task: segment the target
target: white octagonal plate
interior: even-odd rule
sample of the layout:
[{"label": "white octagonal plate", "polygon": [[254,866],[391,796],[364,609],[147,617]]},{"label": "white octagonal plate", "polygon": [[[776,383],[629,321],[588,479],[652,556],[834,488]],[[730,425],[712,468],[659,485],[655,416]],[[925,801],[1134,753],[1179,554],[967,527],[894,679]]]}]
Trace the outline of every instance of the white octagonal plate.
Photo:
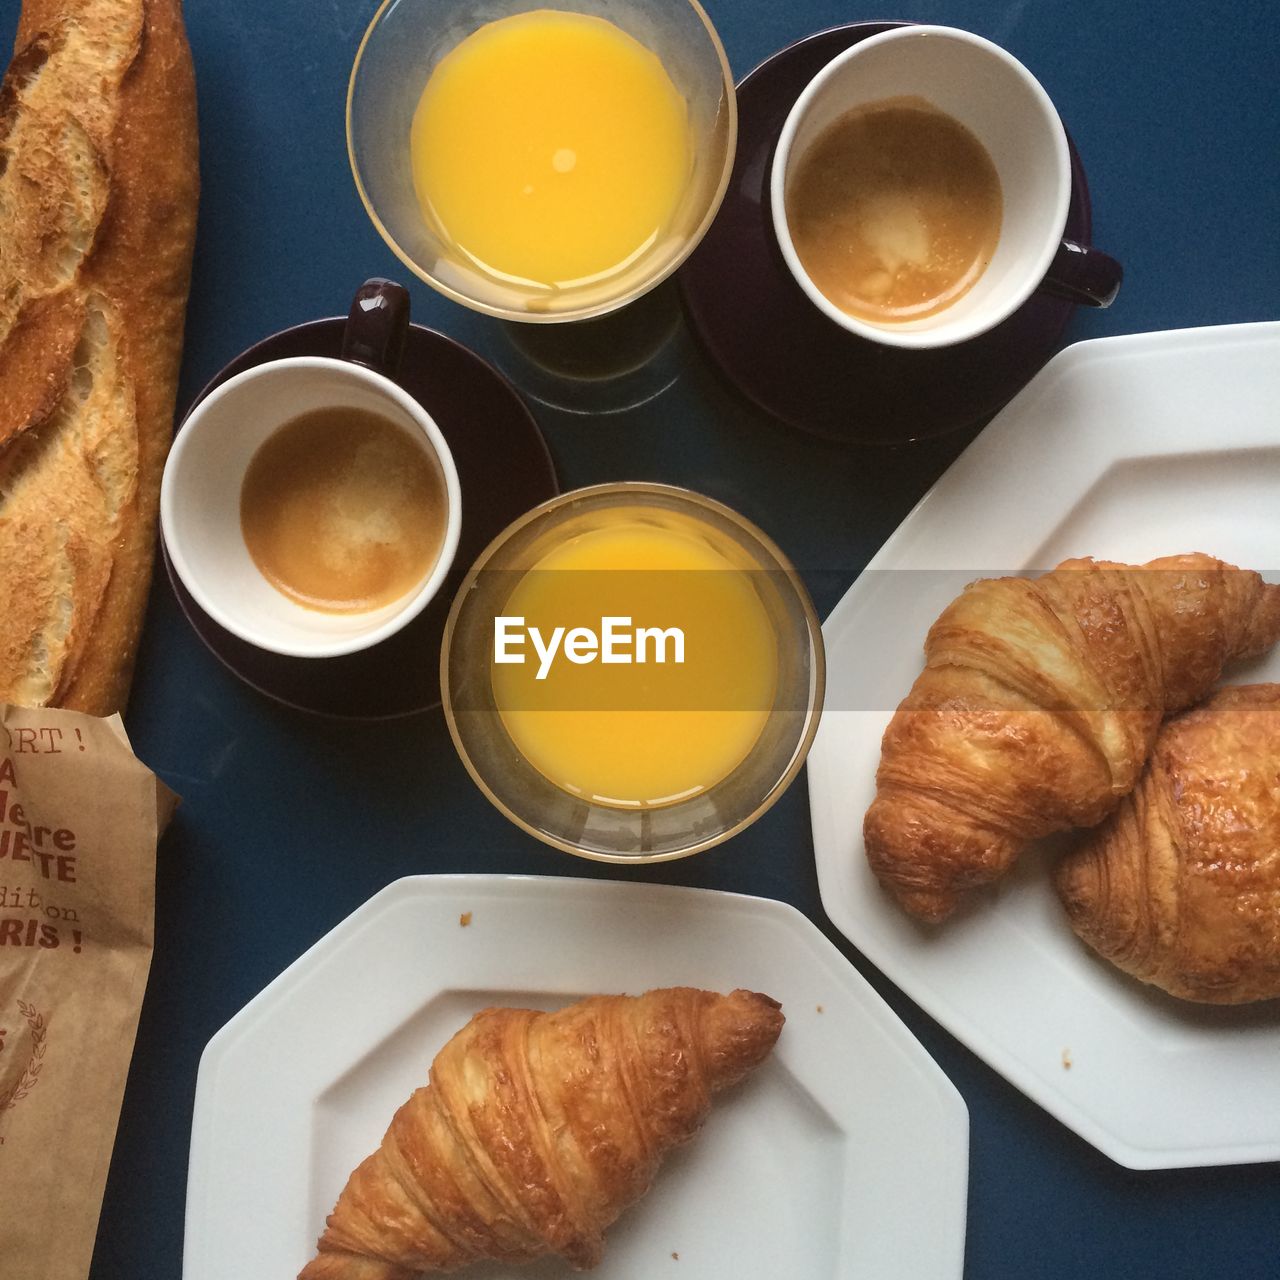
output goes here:
[{"label": "white octagonal plate", "polygon": [[[612,1227],[598,1277],[691,1280],[875,1277],[879,1280],[958,1280],[963,1268],[969,1120],[961,1097],[883,1001],[810,921],[786,904],[713,891],[601,881],[487,876],[422,876],[394,882],[321,940],[220,1030],[203,1054],[196,1093],[186,1213],[184,1280],[282,1280],[303,1266],[351,1169],[376,1147],[395,1109],[425,1078],[434,1052],[478,1010],[493,1003],[552,1009],[588,994],[687,985],[727,991],[739,986],[766,992],[782,1002],[787,1021],[774,1054],[740,1087],[720,1097],[695,1141],[669,1156],[651,1191]],[[572,1274],[561,1261],[514,1269],[480,1264],[465,1271],[476,1280],[547,1280]]]},{"label": "white octagonal plate", "polygon": [[[1047,878],[1050,848],[1029,851],[1010,878],[940,927],[910,921],[880,889],[865,862],[861,821],[871,801],[883,730],[920,670],[927,628],[965,583],[975,577],[1038,571],[1076,554],[1136,562],[1167,554],[1202,550],[1280,581],[1280,324],[1266,323],[1084,341],[1060,353],[979,436],[899,527],[827,620],[828,689],[822,725],[808,761],[813,832],[823,905],[836,926],[904,992],[1015,1085],[1107,1155],[1134,1169],[1275,1160],[1280,1152],[1280,1000],[1234,1010],[1187,1005],[1128,978],[1091,954],[1074,938]],[[1227,673],[1227,681],[1280,680],[1280,653]]]}]

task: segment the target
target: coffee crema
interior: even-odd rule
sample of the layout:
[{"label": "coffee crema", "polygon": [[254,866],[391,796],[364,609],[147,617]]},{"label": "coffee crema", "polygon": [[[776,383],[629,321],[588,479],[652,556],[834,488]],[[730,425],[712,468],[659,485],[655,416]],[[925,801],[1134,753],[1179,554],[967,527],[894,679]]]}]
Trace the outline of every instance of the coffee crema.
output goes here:
[{"label": "coffee crema", "polygon": [[344,614],[370,611],[392,603],[416,588],[437,561],[446,531],[448,498],[443,475],[435,456],[407,430],[375,412],[329,406],[300,415],[278,428],[253,455],[242,484],[240,510],[242,535],[254,563],[272,585],[295,602],[311,609]]},{"label": "coffee crema", "polygon": [[1001,228],[1003,205],[1000,181],[988,152],[970,130],[920,97],[900,97],[857,106],[828,125],[801,157],[784,198],[788,225],[801,264],[818,289],[837,307],[855,318],[878,324],[900,323],[930,317],[957,302],[983,274],[995,251]]}]

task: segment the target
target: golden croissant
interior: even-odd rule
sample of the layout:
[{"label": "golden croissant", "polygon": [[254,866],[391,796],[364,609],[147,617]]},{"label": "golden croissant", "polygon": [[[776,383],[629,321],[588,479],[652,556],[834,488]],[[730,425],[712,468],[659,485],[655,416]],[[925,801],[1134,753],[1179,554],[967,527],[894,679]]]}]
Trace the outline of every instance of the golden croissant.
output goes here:
[{"label": "golden croissant", "polygon": [[1229,661],[1263,653],[1280,637],[1280,586],[1203,554],[1156,559],[1141,567],[1075,558],[1038,578],[985,579],[970,584],[933,625],[925,642],[926,666],[883,735],[876,796],[863,822],[867,857],[880,882],[914,915],[934,922],[949,915],[962,895],[1001,876],[1031,841],[1055,831],[1096,824],[1135,786],[1163,718],[1204,697]]},{"label": "golden croissant", "polygon": [[557,1253],[579,1270],[596,1265],[603,1253],[603,1230],[647,1190],[666,1151],[692,1137],[708,1113],[712,1094],[742,1079],[768,1055],[785,1021],[776,1000],[740,989],[727,996],[689,988],[671,988],[636,997],[596,995],[551,1014],[507,1008],[485,1009],[447,1043],[432,1062],[429,1085],[415,1091],[397,1112],[378,1149],[354,1171],[328,1220],[314,1257],[298,1280],[410,1280],[422,1273],[451,1271],[481,1258],[516,1264]]},{"label": "golden croissant", "polygon": [[1150,762],[1137,787],[1106,822],[1060,861],[1055,880],[1075,931],[1088,944],[1127,973],[1181,998],[1212,1003],[1240,1003],[1280,996],[1280,684],[1230,687],[1162,727]]}]

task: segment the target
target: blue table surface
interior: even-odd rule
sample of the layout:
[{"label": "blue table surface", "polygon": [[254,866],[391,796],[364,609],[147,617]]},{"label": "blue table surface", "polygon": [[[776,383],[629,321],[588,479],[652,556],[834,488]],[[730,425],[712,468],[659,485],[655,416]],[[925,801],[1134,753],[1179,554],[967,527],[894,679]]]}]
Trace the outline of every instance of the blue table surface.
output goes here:
[{"label": "blue table surface", "polygon": [[[971,1168],[966,1273],[969,1278],[1280,1277],[1280,1178],[1274,1165],[1139,1174],[1120,1168],[1052,1119],[922,1013],[833,931],[820,907],[803,780],[754,827],[714,852],[632,873],[573,859],[547,849],[499,816],[467,778],[438,711],[391,724],[330,723],[279,707],[237,682],[188,629],[162,574],[157,576],[127,725],[138,753],[185,801],[159,851],[155,955],[101,1218],[92,1280],[180,1276],[189,1133],[199,1055],[212,1034],[298,955],[385,884],[410,873],[464,871],[593,876],[715,887],[788,900],[814,919],[877,988],[961,1090],[971,1116]],[[1062,0],[917,3],[897,13],[822,0],[709,0],[737,78],[799,36],[851,20],[899,17],[969,28],[1005,45],[1043,81],[1077,142],[1094,193],[1095,241],[1125,262],[1127,281],[1113,310],[1077,313],[1063,341],[1280,316],[1280,39],[1272,5],[1246,0],[1227,8],[1192,0]],[[500,362],[511,354],[503,326],[440,298],[396,262],[365,216],[348,173],[342,117],[348,69],[374,0],[187,0],[200,97],[203,194],[179,408],[234,354],[264,335],[307,318],[344,313],[354,286],[380,273],[409,283],[415,317]],[[679,378],[657,398],[626,412],[588,416],[533,403],[566,488],[623,477],[682,483],[727,502],[767,529],[803,571],[823,615],[967,440],[961,436],[896,450],[828,446],[768,419],[727,386],[684,333]],[[18,0],[0,0],[0,33],[14,29]],[[2,1260],[3,1275],[22,1280],[23,1265]]]}]

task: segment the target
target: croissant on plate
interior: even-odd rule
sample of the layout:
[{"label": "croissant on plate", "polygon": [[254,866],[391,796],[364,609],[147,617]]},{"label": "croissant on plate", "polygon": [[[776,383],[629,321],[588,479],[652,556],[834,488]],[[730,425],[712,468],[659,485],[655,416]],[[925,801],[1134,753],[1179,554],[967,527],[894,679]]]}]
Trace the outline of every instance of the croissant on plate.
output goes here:
[{"label": "croissant on plate", "polygon": [[1054,877],[1074,930],[1086,943],[1129,974],[1186,1000],[1235,1004],[1280,996],[1280,683],[1227,688],[1162,727],[1150,762],[1136,789],[1103,824],[1060,861]]},{"label": "croissant on plate", "polygon": [[648,1188],[665,1152],[693,1135],[708,1114],[712,1094],[739,1081],[769,1054],[785,1021],[776,1000],[740,989],[726,996],[690,988],[670,988],[635,997],[595,995],[552,1013],[498,1007],[480,1012],[435,1056],[428,1085],[415,1091],[397,1112],[378,1149],[353,1172],[320,1238],[317,1255],[302,1271],[298,1280],[410,1280],[422,1273],[451,1271],[479,1259],[521,1263],[557,1253],[579,1270],[594,1266],[603,1254],[603,1231]]},{"label": "croissant on plate", "polygon": [[1053,831],[1096,824],[1135,786],[1163,718],[1203,698],[1228,662],[1262,653],[1280,637],[1280,587],[1205,554],[1160,558],[1140,567],[1075,558],[1038,578],[983,579],[969,585],[935,622],[925,642],[926,666],[884,734],[876,797],[863,822],[867,857],[879,880],[911,914],[935,922],[950,914],[963,894],[1000,877],[1029,842]]}]

